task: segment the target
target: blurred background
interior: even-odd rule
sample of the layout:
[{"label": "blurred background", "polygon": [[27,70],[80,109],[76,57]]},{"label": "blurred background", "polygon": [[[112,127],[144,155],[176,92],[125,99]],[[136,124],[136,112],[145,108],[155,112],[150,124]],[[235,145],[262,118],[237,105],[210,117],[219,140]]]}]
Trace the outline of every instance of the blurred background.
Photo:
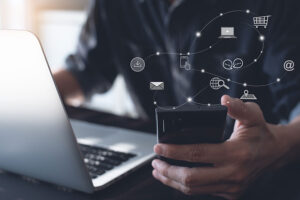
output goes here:
[{"label": "blurred background", "polygon": [[[39,38],[45,51],[49,63],[52,71],[58,70],[60,68],[64,67],[65,58],[70,54],[75,51],[81,27],[86,19],[89,0],[0,0],[0,29],[7,29],[28,30],[34,32]],[[83,106],[93,109],[107,112],[123,116],[127,116],[137,118],[138,116],[133,103],[126,89],[123,77],[118,76],[111,90],[104,94],[96,94]]]}]

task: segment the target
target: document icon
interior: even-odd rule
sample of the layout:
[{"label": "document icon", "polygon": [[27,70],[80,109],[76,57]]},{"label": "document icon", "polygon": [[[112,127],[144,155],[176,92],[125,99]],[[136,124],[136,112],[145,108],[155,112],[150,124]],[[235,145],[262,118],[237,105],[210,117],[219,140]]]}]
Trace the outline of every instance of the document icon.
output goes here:
[{"label": "document icon", "polygon": [[150,82],[150,90],[164,90],[164,82]]}]

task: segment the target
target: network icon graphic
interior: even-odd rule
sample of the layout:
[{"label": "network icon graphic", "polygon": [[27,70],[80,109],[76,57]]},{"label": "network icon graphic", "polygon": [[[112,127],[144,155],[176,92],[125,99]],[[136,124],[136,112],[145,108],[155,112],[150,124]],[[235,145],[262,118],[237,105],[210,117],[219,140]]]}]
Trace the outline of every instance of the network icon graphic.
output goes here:
[{"label": "network icon graphic", "polygon": [[290,60],[288,60],[284,62],[284,69],[289,72],[294,71],[295,67],[294,69],[295,65],[294,61]]},{"label": "network icon graphic", "polygon": [[182,68],[186,70],[190,70],[191,68],[191,64],[189,62],[189,56],[180,56],[180,68]]},{"label": "network icon graphic", "polygon": [[138,57],[136,57],[132,59],[130,63],[131,69],[135,72],[140,72],[144,70],[145,68],[145,62],[142,58]]},{"label": "network icon graphic", "polygon": [[244,90],[244,94],[242,95],[240,99],[243,100],[257,100],[257,97],[253,94],[249,94],[249,91],[248,90]]},{"label": "network icon graphic", "polygon": [[269,19],[271,16],[272,15],[269,15],[265,16],[253,17],[254,26],[257,28],[262,27],[267,28]]},{"label": "network icon graphic", "polygon": [[221,27],[221,37],[220,35],[219,39],[236,39],[237,37],[235,36],[234,27]]},{"label": "network icon graphic", "polygon": [[[231,80],[229,77],[221,76],[220,74],[216,74],[206,69],[205,66],[200,68],[194,66],[191,57],[210,51],[222,41],[226,40],[230,42],[234,40],[227,40],[230,39],[239,39],[236,35],[236,29],[238,32],[239,27],[227,26],[220,26],[220,36],[216,38],[216,42],[199,51],[193,52],[188,51],[186,52],[165,52],[157,51],[145,57],[145,59],[139,57],[133,58],[130,64],[131,68],[134,72],[143,72],[146,62],[153,57],[157,57],[167,55],[174,55],[179,57],[179,61],[178,70],[183,69],[192,72],[198,72],[204,75],[210,76],[209,81],[206,86],[202,88],[196,93],[187,97],[185,102],[177,106],[172,106],[172,109],[176,109],[187,103],[194,103],[194,104],[211,106],[211,103],[206,103],[196,102],[195,98],[201,95],[207,88],[211,88],[214,91],[220,90],[222,92],[230,90],[229,83],[245,88],[244,92],[241,97],[237,97],[243,100],[257,100],[256,94],[250,94],[248,88],[253,87],[267,87],[273,84],[278,84],[286,73],[289,73],[295,70],[295,62],[292,60],[286,60],[283,65],[285,73],[280,76],[278,77],[272,82],[264,84],[253,84],[245,82],[239,82],[235,80]],[[246,10],[234,10],[219,14],[219,15],[213,18],[204,25],[202,29],[197,30],[194,35],[195,38],[192,41],[191,48],[197,40],[205,36],[205,30],[209,25],[213,25],[215,21],[228,15],[240,13],[241,14],[251,15],[251,20],[253,20],[253,24],[246,24],[258,34],[258,41],[262,44],[256,57],[251,60],[239,57],[227,58],[221,62],[221,68],[225,69],[228,73],[243,70],[255,65],[262,57],[265,50],[265,42],[266,38],[260,31],[260,27],[267,29],[271,15],[259,16],[248,9]],[[160,107],[157,99],[156,98],[157,90],[161,90],[160,93],[164,92],[164,82],[162,81],[158,83],[150,82],[150,90],[154,91],[153,99],[154,105],[163,109],[167,109],[169,108]]]},{"label": "network icon graphic", "polygon": [[239,69],[243,67],[244,63],[242,59],[241,58],[237,58],[233,60],[233,61],[229,59],[224,60],[223,63],[223,68],[227,70]]},{"label": "network icon graphic", "polygon": [[210,87],[214,90],[218,90],[223,87],[229,90],[230,89],[225,83],[225,81],[217,77],[215,77],[211,79],[210,82]]}]

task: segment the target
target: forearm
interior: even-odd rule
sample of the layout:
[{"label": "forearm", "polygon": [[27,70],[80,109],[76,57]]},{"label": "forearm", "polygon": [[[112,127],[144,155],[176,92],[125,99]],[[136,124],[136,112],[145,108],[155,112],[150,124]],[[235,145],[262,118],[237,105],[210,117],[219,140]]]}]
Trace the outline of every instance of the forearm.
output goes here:
[{"label": "forearm", "polygon": [[60,70],[58,71],[53,73],[54,78],[57,86],[59,90],[62,97],[66,103],[72,105],[77,106],[83,103],[84,101],[84,95],[77,80],[73,77],[71,73],[65,70]]},{"label": "forearm", "polygon": [[293,121],[286,125],[271,125],[269,126],[274,135],[277,139],[278,143],[278,146],[274,148],[279,148],[282,150],[283,154],[280,165],[283,165],[300,160],[300,115],[293,120]]}]

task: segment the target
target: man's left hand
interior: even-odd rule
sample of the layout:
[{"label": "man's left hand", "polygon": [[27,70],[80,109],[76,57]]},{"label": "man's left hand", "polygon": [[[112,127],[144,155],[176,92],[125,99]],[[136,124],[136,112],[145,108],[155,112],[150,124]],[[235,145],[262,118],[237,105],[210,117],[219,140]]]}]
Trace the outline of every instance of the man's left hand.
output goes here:
[{"label": "man's left hand", "polygon": [[234,131],[230,139],[220,144],[205,144],[183,145],[161,144],[155,145],[154,150],[156,154],[173,159],[201,163],[212,163],[213,167],[202,167],[192,168],[173,166],[166,163],[160,160],[154,160],[152,164],[154,168],[153,172],[153,176],[161,182],[182,192],[189,195],[208,194],[224,197],[228,199],[237,199],[253,181],[261,174],[265,171],[281,164],[287,148],[285,147],[284,142],[275,132],[279,127],[267,124],[258,105],[254,103],[244,103],[240,100],[231,98],[225,95],[221,99],[222,105],[227,106],[229,116],[236,120]]}]

